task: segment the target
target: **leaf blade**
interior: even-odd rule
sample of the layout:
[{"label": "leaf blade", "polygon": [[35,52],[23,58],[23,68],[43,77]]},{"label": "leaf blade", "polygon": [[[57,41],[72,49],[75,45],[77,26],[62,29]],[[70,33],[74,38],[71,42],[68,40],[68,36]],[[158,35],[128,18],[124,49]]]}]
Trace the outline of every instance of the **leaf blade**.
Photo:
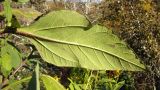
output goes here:
[{"label": "leaf blade", "polygon": [[[86,27],[90,24],[89,23],[84,16],[83,16],[79,14],[74,11],[62,10],[58,11],[55,11],[50,13],[43,17],[42,17],[36,22],[31,25],[29,25],[31,26],[25,29],[34,30],[34,28],[39,29],[37,30],[42,30],[50,28],[58,28],[72,26],[70,27],[74,26],[81,27]],[[73,19],[70,19],[71,18]]]},{"label": "leaf blade", "polygon": [[10,4],[11,1],[9,0],[5,0],[3,4],[4,6],[4,11],[7,22],[7,25],[10,26],[11,24],[12,14],[12,10]]},{"label": "leaf blade", "polygon": [[12,68],[16,68],[21,64],[21,60],[22,58],[18,50],[13,46],[8,43],[4,40],[3,39],[4,44],[2,44],[1,51],[1,56],[0,54],[1,58],[0,56],[1,60],[0,58],[1,62],[1,69],[3,73],[3,75],[4,73],[6,77],[9,75]]},{"label": "leaf blade", "polygon": [[57,90],[66,90],[60,83],[50,76],[46,75],[42,74],[44,75],[41,75],[41,79],[43,82],[46,89],[47,90],[54,90],[52,89]]},{"label": "leaf blade", "polygon": [[15,89],[12,89],[18,85],[23,84],[21,83],[28,82],[31,78],[32,77],[27,77],[25,78],[24,78],[20,80],[18,80],[9,84],[9,85],[3,88],[2,90],[11,90],[9,89],[13,90]]},{"label": "leaf blade", "polygon": [[35,70],[33,73],[31,80],[30,79],[28,90],[40,90],[40,86],[39,77],[39,66],[38,62],[37,62]]},{"label": "leaf blade", "polygon": [[[138,57],[137,59],[134,53],[134,52],[129,49],[126,44],[122,41],[109,30],[107,28],[97,25],[96,25],[88,30],[85,30],[84,27],[74,26],[74,24],[73,23],[67,23],[70,24],[70,25],[62,27],[57,27],[53,25],[52,27],[45,26],[45,29],[38,26],[34,24],[27,28],[22,28],[17,32],[20,33],[25,33],[31,36],[30,41],[35,45],[43,59],[48,62],[58,66],[79,67],[91,69],[96,70],[129,70],[133,71],[135,70],[140,71],[144,69],[144,65],[140,63]],[[65,25],[62,23],[66,23],[68,22],[63,21],[65,22],[63,22],[57,24],[61,24],[57,26],[61,26]],[[49,17],[51,16],[47,16],[45,17]]]}]

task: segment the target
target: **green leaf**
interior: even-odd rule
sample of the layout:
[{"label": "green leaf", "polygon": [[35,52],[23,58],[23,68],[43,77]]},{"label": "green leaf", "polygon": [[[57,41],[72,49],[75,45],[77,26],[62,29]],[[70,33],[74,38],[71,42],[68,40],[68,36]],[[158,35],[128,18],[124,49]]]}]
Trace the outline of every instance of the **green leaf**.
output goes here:
[{"label": "green leaf", "polygon": [[2,46],[2,53],[3,51],[2,56],[3,58],[3,53],[8,53],[9,54],[11,58],[11,63],[13,64],[11,64],[13,68],[17,68],[21,63],[22,58],[18,50],[13,46],[8,43],[7,42],[3,48]]},{"label": "green leaf", "polygon": [[13,17],[11,21],[12,24],[11,27],[16,28],[20,28],[21,26],[19,22],[16,17]]},{"label": "green leaf", "polygon": [[[19,28],[17,31],[19,34],[30,37],[31,42],[35,45],[39,52],[41,56],[46,62],[51,63],[58,66],[73,67],[80,67],[95,70],[123,70],[140,71],[144,69],[144,65],[139,62],[139,60],[132,51],[128,48],[126,44],[122,41],[108,29],[104,27],[97,25],[96,25],[88,30],[84,30],[86,29],[84,27],[88,26],[88,23],[86,23],[85,17],[83,17],[77,13],[74,12],[71,16],[72,11],[57,11],[58,12],[53,12],[43,17],[39,20],[30,26],[29,27]],[[65,13],[67,17],[64,21],[64,17],[61,16]],[[73,18],[77,18],[76,20]]]},{"label": "green leaf", "polygon": [[74,88],[73,84],[70,83],[69,88],[69,90],[74,90]]},{"label": "green leaf", "polygon": [[6,78],[10,73],[12,68],[11,57],[10,55],[6,53],[6,54],[3,55],[1,59],[2,60],[1,63],[2,64],[1,67],[1,71]]},{"label": "green leaf", "polygon": [[[20,22],[25,22],[30,23],[39,16],[43,14],[39,12],[38,11],[31,8],[22,8],[18,9],[14,8],[12,10],[13,15],[15,15],[17,20]],[[2,11],[1,13],[0,11],[0,15],[3,16],[4,15],[4,11]],[[12,24],[14,24],[13,22]],[[26,11],[27,11],[27,12],[26,13]]]},{"label": "green leaf", "polygon": [[[22,8],[20,9],[13,9],[13,13],[16,17],[18,20],[18,21],[25,22],[29,22],[29,23],[33,22],[34,18],[35,19],[43,13],[38,12],[38,11],[31,8]],[[27,11],[27,12],[26,13],[26,11]]]},{"label": "green leaf", "polygon": [[9,0],[5,0],[3,4],[4,8],[4,11],[7,22],[7,26],[11,26],[12,13],[12,9],[10,5],[11,1]]},{"label": "green leaf", "polygon": [[58,28],[71,26],[71,27],[75,26],[80,27],[86,27],[90,24],[89,23],[84,16],[83,16],[79,14],[74,11],[62,10],[58,11],[55,11],[50,13],[45,16],[40,18],[39,20],[34,23],[29,27],[28,27],[24,29],[29,29],[29,31],[34,31],[35,29],[38,30],[42,30],[52,28],[52,29],[54,28]]},{"label": "green leaf", "polygon": [[20,54],[15,47],[14,47],[10,45],[8,45],[8,52],[11,57],[11,60],[12,64],[11,64],[13,68],[18,68],[16,67],[20,66],[22,59],[21,55]]},{"label": "green leaf", "polygon": [[19,3],[25,3],[29,1],[30,0],[18,0]]},{"label": "green leaf", "polygon": [[39,77],[39,64],[37,63],[35,70],[32,76],[32,79],[30,80],[28,90],[40,90],[40,86]]},{"label": "green leaf", "polygon": [[1,76],[0,74],[0,84],[2,84],[3,78],[2,74]]},{"label": "green leaf", "polygon": [[69,89],[72,90],[81,90],[80,86],[72,81],[71,79],[68,80],[71,82],[69,86]]},{"label": "green leaf", "polygon": [[0,60],[1,64],[1,70],[5,77],[7,77],[9,75],[12,68],[16,68],[21,64],[21,60],[22,58],[20,54],[17,49],[8,43],[7,42],[3,44],[5,45],[1,47],[1,60],[0,58],[1,62]]},{"label": "green leaf", "polygon": [[44,85],[46,89],[44,90],[66,90],[59,82],[50,76],[46,75],[42,75],[41,77],[41,81],[42,80]]},{"label": "green leaf", "polygon": [[125,81],[120,81],[122,82],[118,82],[114,87],[114,90],[120,90],[120,89],[125,83]]},{"label": "green leaf", "polygon": [[11,83],[7,86],[2,89],[3,90],[15,90],[17,89],[13,89],[19,85],[23,84],[21,83],[30,82],[28,81],[32,78],[30,77],[26,77],[26,78],[19,80],[15,81]]}]

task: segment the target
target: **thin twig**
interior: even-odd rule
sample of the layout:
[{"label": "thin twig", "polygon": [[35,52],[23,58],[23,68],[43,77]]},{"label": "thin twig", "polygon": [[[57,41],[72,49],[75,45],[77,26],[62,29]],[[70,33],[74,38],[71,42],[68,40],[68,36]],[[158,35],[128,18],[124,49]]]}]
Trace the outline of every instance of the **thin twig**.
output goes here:
[{"label": "thin twig", "polygon": [[[26,58],[21,64],[20,66],[15,69],[9,77],[9,79],[12,78],[21,68],[22,67],[24,66],[27,60]],[[8,79],[6,79],[2,82],[1,87],[5,87],[3,86],[7,85],[8,81]]]},{"label": "thin twig", "polygon": [[21,68],[22,67],[26,64],[27,59],[23,60],[25,61],[22,61],[21,65],[15,69],[9,77],[10,78],[12,78]]}]

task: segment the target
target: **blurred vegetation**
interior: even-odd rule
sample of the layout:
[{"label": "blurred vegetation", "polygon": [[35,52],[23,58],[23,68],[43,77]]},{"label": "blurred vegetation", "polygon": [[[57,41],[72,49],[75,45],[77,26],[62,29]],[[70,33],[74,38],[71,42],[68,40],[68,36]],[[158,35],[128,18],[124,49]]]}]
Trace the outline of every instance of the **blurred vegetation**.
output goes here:
[{"label": "blurred vegetation", "polygon": [[102,16],[99,20],[103,25],[110,26],[114,31],[116,33],[124,40],[129,43],[129,45],[141,59],[143,63],[147,66],[147,71],[144,73],[138,73],[134,74],[135,78],[135,86],[137,90],[154,90],[155,86],[157,87],[157,90],[159,90],[160,81],[160,14],[159,5],[160,1],[145,0],[129,1],[120,1],[112,0],[111,2],[107,1],[103,3],[102,4],[101,8],[105,9],[102,11],[104,16]]}]

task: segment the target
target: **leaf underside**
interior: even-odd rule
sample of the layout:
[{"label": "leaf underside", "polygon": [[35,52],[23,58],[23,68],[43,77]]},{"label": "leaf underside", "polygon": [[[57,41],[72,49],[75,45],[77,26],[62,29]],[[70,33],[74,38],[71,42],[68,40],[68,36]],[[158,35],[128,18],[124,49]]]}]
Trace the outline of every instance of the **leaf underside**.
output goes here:
[{"label": "leaf underside", "polygon": [[[111,30],[107,29],[107,28],[102,26],[96,25],[91,28],[87,30],[84,29],[89,26],[89,23],[86,18],[79,14],[73,11],[62,10],[60,11],[52,12],[45,16],[41,18],[30,26],[29,27],[19,28],[17,32],[22,34],[27,34],[29,37],[32,43],[35,45],[41,56],[46,62],[59,66],[68,67],[78,67],[90,69],[95,70],[123,70],[140,71],[144,69],[144,65],[139,62],[139,58],[138,60],[135,55],[127,46],[124,42],[119,39],[116,35],[112,34]],[[67,16],[67,20],[65,17],[63,16]]]}]

